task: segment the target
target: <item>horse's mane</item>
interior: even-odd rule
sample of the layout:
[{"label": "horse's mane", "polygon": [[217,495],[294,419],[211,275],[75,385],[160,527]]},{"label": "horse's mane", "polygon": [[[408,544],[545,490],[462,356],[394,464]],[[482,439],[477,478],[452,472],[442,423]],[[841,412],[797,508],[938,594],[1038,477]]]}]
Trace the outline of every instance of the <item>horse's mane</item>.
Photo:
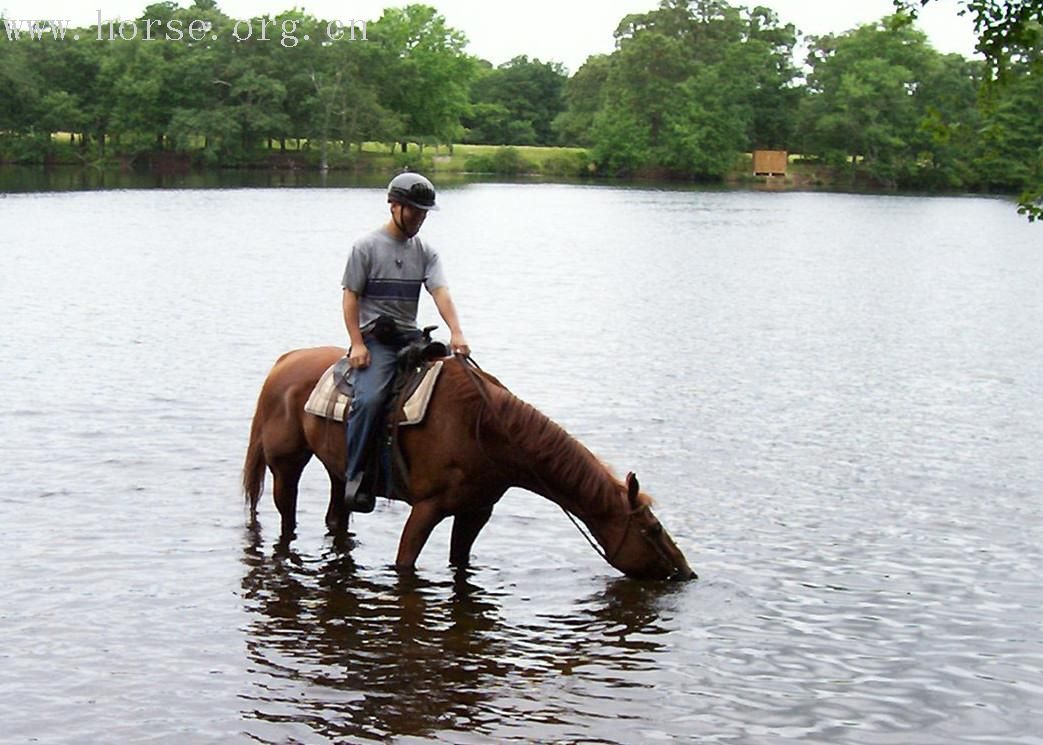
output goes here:
[{"label": "horse's mane", "polygon": [[556,496],[578,507],[586,514],[604,514],[618,510],[625,494],[625,485],[616,478],[608,467],[563,428],[530,404],[518,398],[505,388],[498,385],[485,387],[493,406],[483,416],[483,427],[491,426],[501,431],[506,440],[526,457],[535,476],[557,492]]}]

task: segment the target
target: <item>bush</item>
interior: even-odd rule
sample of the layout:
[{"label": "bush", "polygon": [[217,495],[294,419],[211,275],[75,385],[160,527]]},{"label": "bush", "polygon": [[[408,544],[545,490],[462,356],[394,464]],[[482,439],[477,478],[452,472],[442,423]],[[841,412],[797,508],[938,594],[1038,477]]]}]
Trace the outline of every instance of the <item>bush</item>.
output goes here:
[{"label": "bush", "polygon": [[499,175],[516,175],[526,173],[532,173],[538,170],[535,164],[523,157],[515,147],[500,147],[491,154],[474,155],[467,158],[465,164],[465,169],[470,172],[481,173],[491,173]]},{"label": "bush", "polygon": [[39,133],[23,135],[10,133],[0,133],[0,162],[24,164],[43,163],[51,149],[50,136],[44,133]]},{"label": "bush", "polygon": [[431,157],[424,155],[418,150],[410,150],[403,153],[396,153],[394,157],[395,168],[399,171],[406,169],[418,172],[424,172],[432,170],[433,166],[433,161]]},{"label": "bush", "polygon": [[541,164],[540,169],[543,174],[552,176],[575,177],[587,176],[591,175],[593,168],[592,160],[586,151],[568,151],[549,155]]}]

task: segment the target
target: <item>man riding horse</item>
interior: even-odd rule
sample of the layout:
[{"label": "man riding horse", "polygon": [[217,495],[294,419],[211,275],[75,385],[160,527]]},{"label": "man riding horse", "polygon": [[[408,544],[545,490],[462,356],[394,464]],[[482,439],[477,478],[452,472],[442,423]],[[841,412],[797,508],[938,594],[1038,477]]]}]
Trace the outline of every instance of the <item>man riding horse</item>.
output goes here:
[{"label": "man riding horse", "polygon": [[469,566],[471,548],[502,496],[514,486],[549,498],[590,533],[589,540],[605,561],[626,575],[638,579],[692,579],[696,575],[656,515],[633,473],[621,480],[577,440],[472,362],[437,254],[416,236],[429,210],[436,208],[432,183],[418,173],[396,175],[388,187],[391,221],[355,242],[343,276],[343,310],[351,346],[347,356],[354,395],[347,416],[346,443],[338,416],[309,409],[309,398],[324,388],[319,383],[326,375],[339,378],[345,351],[337,346],[293,350],[280,356],[263,383],[252,422],[243,473],[243,487],[254,519],[267,470],[272,471],[274,500],[280,514],[283,540],[294,538],[299,480],[308,461],[316,454],[330,477],[330,500],[325,522],[332,533],[346,530],[350,512],[372,511],[384,464],[371,436],[383,432],[383,419],[397,364],[397,352],[422,334],[415,326],[420,286],[425,285],[450,330],[453,359],[439,360],[437,386],[432,384],[423,417],[398,431],[399,481],[396,489],[380,492],[411,505],[401,533],[394,566],[411,570],[433,529],[444,519],[452,518],[449,559],[456,568]]},{"label": "man riding horse", "polygon": [[397,352],[421,335],[416,323],[421,284],[429,292],[451,335],[450,351],[467,356],[470,350],[461,328],[438,253],[417,235],[430,210],[437,210],[435,190],[431,182],[420,174],[407,172],[395,176],[388,186],[387,200],[390,205],[390,220],[381,227],[362,236],[354,243],[343,274],[343,314],[350,344],[348,359],[352,374],[353,396],[346,422],[347,462],[344,504],[348,510],[367,513],[373,509],[375,498],[363,485],[365,468],[371,454],[371,444],[380,426],[395,372]]}]

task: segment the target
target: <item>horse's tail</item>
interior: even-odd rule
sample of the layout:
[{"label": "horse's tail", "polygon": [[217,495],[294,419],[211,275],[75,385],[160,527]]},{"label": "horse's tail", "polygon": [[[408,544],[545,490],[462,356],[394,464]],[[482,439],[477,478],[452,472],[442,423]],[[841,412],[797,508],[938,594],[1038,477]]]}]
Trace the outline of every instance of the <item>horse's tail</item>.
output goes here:
[{"label": "horse's tail", "polygon": [[250,436],[243,471],[243,486],[245,499],[249,502],[251,510],[255,510],[257,503],[262,492],[265,475],[266,462],[264,454],[262,435],[262,409],[260,399],[252,421]]}]

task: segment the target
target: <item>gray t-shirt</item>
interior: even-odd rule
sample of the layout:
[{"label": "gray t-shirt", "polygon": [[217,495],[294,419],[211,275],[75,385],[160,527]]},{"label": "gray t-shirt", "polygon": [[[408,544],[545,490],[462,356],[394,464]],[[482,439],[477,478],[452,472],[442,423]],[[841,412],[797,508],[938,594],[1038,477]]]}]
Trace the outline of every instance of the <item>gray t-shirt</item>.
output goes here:
[{"label": "gray t-shirt", "polygon": [[343,274],[342,287],[352,291],[359,297],[359,321],[362,331],[368,331],[379,316],[385,315],[394,319],[399,330],[416,330],[420,286],[424,285],[429,292],[447,285],[437,252],[424,244],[418,236],[402,241],[395,239],[383,227],[361,237],[354,243]]}]

